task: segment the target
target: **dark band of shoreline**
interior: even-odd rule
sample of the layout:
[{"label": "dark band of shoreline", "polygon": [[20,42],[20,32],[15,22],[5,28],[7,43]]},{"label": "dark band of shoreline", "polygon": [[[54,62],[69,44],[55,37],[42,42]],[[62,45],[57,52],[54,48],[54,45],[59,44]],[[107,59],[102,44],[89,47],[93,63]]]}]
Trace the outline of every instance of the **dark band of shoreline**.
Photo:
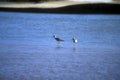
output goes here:
[{"label": "dark band of shoreline", "polygon": [[111,4],[107,3],[95,3],[91,4],[93,3],[89,4],[90,3],[86,4],[83,4],[71,5],[63,7],[55,8],[33,8],[35,7],[31,8],[33,7],[28,8],[30,7],[24,8],[17,8],[13,7],[15,8],[11,7],[0,7],[0,11],[6,11],[10,12],[8,11],[12,12],[10,11],[15,12],[24,12],[39,13],[64,13],[68,14],[66,13],[73,14],[120,14],[120,9],[119,11],[120,7],[120,4],[116,4],[112,3],[114,4],[109,3]]}]

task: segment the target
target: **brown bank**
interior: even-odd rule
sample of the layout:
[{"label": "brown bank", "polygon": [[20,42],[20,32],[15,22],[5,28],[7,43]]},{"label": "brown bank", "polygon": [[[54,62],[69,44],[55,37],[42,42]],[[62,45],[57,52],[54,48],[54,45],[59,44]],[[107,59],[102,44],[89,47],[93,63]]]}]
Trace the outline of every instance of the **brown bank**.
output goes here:
[{"label": "brown bank", "polygon": [[120,14],[120,3],[99,3],[101,2],[97,3],[87,3],[87,2],[85,3],[69,2],[70,1],[64,2],[63,1],[59,2],[61,1],[57,2],[58,1],[54,2],[40,3],[34,4],[36,3],[24,4],[26,3],[22,4],[22,3],[17,4],[19,3],[4,4],[0,5],[0,11],[5,11],[20,12],[25,12],[40,13],[63,13],[78,14]]}]

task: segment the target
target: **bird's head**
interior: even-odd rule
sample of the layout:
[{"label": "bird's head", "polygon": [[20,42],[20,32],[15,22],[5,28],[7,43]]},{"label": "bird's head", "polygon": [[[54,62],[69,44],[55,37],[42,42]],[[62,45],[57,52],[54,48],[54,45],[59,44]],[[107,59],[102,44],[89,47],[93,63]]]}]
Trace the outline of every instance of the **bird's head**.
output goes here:
[{"label": "bird's head", "polygon": [[73,37],[72,40],[75,40],[75,37]]},{"label": "bird's head", "polygon": [[54,38],[56,38],[56,35],[53,35]]}]

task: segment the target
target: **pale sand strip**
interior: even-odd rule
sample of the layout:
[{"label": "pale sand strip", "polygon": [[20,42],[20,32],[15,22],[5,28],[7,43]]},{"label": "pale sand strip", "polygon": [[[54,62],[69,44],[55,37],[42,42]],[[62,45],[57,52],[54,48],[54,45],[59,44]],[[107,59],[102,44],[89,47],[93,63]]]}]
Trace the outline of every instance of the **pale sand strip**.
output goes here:
[{"label": "pale sand strip", "polygon": [[[49,1],[49,2],[41,2],[41,3],[21,3],[19,2],[19,3],[2,3],[0,4],[0,7],[5,7],[5,8],[7,7],[7,8],[58,8],[59,7],[69,6],[69,5],[76,5],[76,4],[90,4],[94,2],[73,2],[73,1]],[[109,3],[111,3],[111,4],[116,4],[116,2],[109,2]],[[97,3],[103,3],[103,2],[97,2]],[[120,4],[120,3],[117,3],[117,4]],[[104,2],[105,3],[105,2]],[[107,3],[108,3],[108,2]]]}]

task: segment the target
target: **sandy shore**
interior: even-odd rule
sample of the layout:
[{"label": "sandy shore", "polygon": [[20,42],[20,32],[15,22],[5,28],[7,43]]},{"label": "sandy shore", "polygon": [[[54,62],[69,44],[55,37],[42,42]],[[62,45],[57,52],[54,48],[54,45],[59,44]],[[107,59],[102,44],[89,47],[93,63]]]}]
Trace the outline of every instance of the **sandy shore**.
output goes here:
[{"label": "sandy shore", "polygon": [[[2,2],[0,5],[0,7],[14,8],[56,8],[68,6],[73,5],[74,5],[78,4],[76,5],[81,4],[95,4],[96,2],[82,2],[70,1],[49,1],[47,2],[43,2],[39,3],[41,2],[37,3],[29,3],[17,2],[19,3],[15,2],[17,3],[13,2],[8,2],[10,3],[6,2]],[[109,2],[109,4],[110,4],[118,4],[114,2],[114,3],[113,2]],[[104,2],[98,2],[96,3],[106,3]]]},{"label": "sandy shore", "polygon": [[96,2],[98,3],[92,2],[81,2],[65,1],[53,1],[51,2],[32,3],[13,3],[1,2],[0,5],[0,11],[8,11],[23,12],[33,12],[48,13],[112,13],[119,14],[120,12],[118,9],[119,9],[120,5],[120,3],[114,2]]},{"label": "sandy shore", "polygon": [[9,3],[4,3],[0,4],[0,7],[4,7],[13,8],[55,8],[67,6],[71,5],[80,4],[84,4],[88,2],[80,2],[66,1],[51,1],[53,2],[50,1],[48,2],[43,2],[39,3],[41,2],[37,3],[14,3],[12,2],[8,4]]}]

